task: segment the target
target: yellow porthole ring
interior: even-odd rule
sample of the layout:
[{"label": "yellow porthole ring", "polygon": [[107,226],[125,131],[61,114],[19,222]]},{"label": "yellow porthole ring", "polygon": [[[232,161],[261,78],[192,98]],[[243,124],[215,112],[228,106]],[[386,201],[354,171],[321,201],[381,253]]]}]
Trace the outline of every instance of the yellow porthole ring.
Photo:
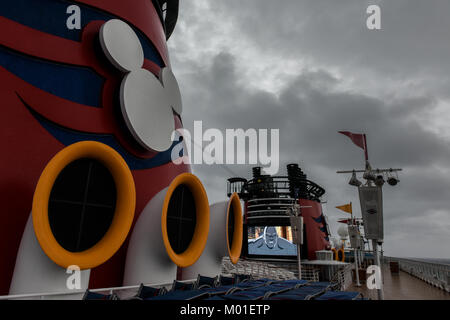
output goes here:
[{"label": "yellow porthole ring", "polygon": [[[63,149],[52,158],[43,171],[39,179],[33,198],[32,211],[33,223],[36,236],[43,250],[50,259],[60,266],[66,268],[71,265],[76,265],[83,269],[93,268],[107,261],[119,249],[126,238],[133,222],[136,200],[136,194],[133,176],[124,159],[112,148],[102,143],[91,141],[83,141],[71,145]],[[48,216],[48,204],[51,191],[58,176],[64,168],[72,162],[83,158],[91,158],[100,162],[109,170],[115,182],[117,194],[116,206],[113,220],[109,229],[100,241],[92,247],[82,252],[71,252],[63,248],[56,240],[51,229]]]},{"label": "yellow porthole ring", "polygon": [[[175,178],[171,183],[167,191],[164,201],[161,218],[161,228],[164,245],[169,258],[179,267],[188,267],[195,263],[201,255],[206,245],[209,231],[209,205],[206,192],[200,180],[194,175],[190,173],[182,173]],[[196,224],[193,237],[187,249],[182,253],[177,253],[171,248],[167,230],[167,218],[169,203],[173,193],[178,186],[183,185],[189,188],[194,198],[196,209]]]},{"label": "yellow porthole ring", "polygon": [[[237,193],[233,193],[230,198],[228,203],[227,214],[226,237],[228,252],[230,259],[233,264],[236,264],[239,260],[242,248],[243,234],[243,223],[242,210],[241,206],[240,199]],[[233,208],[234,220],[234,230],[233,234],[232,245],[230,249],[228,238],[228,224],[230,211],[231,207]]]},{"label": "yellow porthole ring", "polygon": [[338,259],[338,254],[336,249],[334,248],[331,249],[331,250],[333,253],[333,260],[337,261]]}]

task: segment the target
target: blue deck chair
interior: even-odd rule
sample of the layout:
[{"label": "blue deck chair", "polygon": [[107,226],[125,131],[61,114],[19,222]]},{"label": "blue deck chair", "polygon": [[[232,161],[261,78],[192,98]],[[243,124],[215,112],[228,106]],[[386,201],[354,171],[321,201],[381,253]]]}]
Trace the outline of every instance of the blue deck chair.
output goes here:
[{"label": "blue deck chair", "polygon": [[353,292],[333,291],[329,291],[314,299],[317,300],[357,300],[362,297],[360,293],[358,292]]},{"label": "blue deck chair", "polygon": [[136,295],[128,300],[142,300],[167,293],[167,289],[165,287],[157,288],[152,287],[141,284]]},{"label": "blue deck chair", "polygon": [[83,296],[82,300],[119,300],[119,298],[115,293],[111,294],[103,294],[89,291],[87,289]]},{"label": "blue deck chair", "polygon": [[209,297],[203,300],[208,301],[224,301],[225,299],[218,295],[214,295],[216,296]]},{"label": "blue deck chair", "polygon": [[277,284],[268,284],[270,285],[265,285],[250,289],[246,290],[235,291],[229,294],[222,296],[224,298],[228,300],[259,300],[265,298],[269,294],[279,294],[291,290],[294,286],[281,286]]},{"label": "blue deck chair", "polygon": [[277,281],[273,283],[280,283],[284,284],[295,285],[299,284],[303,285],[307,283],[314,283],[307,280],[297,279],[289,279],[291,280],[287,280]]},{"label": "blue deck chair", "polygon": [[260,281],[256,281],[252,280],[252,281],[245,282],[234,285],[224,285],[212,288],[209,287],[201,288],[202,291],[207,292],[210,296],[219,295],[224,295],[231,294],[234,292],[238,291],[242,291],[254,289],[264,286],[267,283]]},{"label": "blue deck chair", "polygon": [[174,290],[176,291],[171,291],[163,295],[158,296],[149,298],[144,300],[158,301],[156,300],[184,300],[182,301],[189,300],[197,300],[204,299],[209,297],[208,293],[202,290]]},{"label": "blue deck chair", "polygon": [[312,282],[305,280],[294,279],[292,280],[288,280],[272,282],[271,285],[276,286],[282,287],[297,288],[310,284]]},{"label": "blue deck chair", "polygon": [[338,288],[339,284],[335,283],[327,282],[310,282],[306,285],[312,287],[322,288],[326,291],[336,290]]},{"label": "blue deck chair", "polygon": [[225,300],[260,300],[264,298],[265,292],[257,291],[241,291],[243,292],[239,292],[220,296],[218,296]]},{"label": "blue deck chair", "polygon": [[174,280],[170,291],[184,291],[193,290],[195,286],[195,283],[190,283],[182,282],[175,280]]},{"label": "blue deck chair", "polygon": [[304,286],[299,288],[287,291],[280,294],[273,294],[266,296],[266,299],[271,300],[309,300],[322,294],[325,293],[326,289],[325,287],[321,287],[317,286],[315,287],[311,286]]},{"label": "blue deck chair", "polygon": [[335,287],[339,285],[338,283],[328,282],[311,282],[308,284],[313,286],[330,287]]},{"label": "blue deck chair", "polygon": [[235,279],[232,277],[227,277],[222,275],[219,277],[218,284],[219,286],[234,285],[235,283]]},{"label": "blue deck chair", "polygon": [[278,282],[278,280],[271,279],[267,278],[262,278],[258,279],[254,279],[253,281],[266,283],[268,284],[276,282]]},{"label": "blue deck chair", "polygon": [[197,280],[194,286],[194,287],[198,289],[205,288],[212,288],[216,287],[217,283],[217,276],[213,278],[214,277],[209,277],[203,276],[199,274],[197,278]]},{"label": "blue deck chair", "polygon": [[251,275],[245,274],[234,274],[233,278],[235,279],[235,283],[237,284],[253,280]]},{"label": "blue deck chair", "polygon": [[323,287],[329,287],[334,285],[333,283],[329,282],[309,282],[308,286]]},{"label": "blue deck chair", "polygon": [[203,292],[208,293],[210,296],[215,295],[223,295],[228,293],[232,291],[236,288],[234,285],[223,285],[225,286],[220,286],[212,288],[210,287],[205,287],[198,289],[201,290]]},{"label": "blue deck chair", "polygon": [[268,282],[257,280],[252,280],[242,283],[240,283],[234,286],[236,288],[229,293],[233,293],[241,291],[252,291],[250,290],[264,291],[266,292],[272,290],[278,291],[283,289],[287,287],[292,289],[292,286],[281,285],[275,282],[268,281]]},{"label": "blue deck chair", "polygon": [[235,285],[236,288],[239,289],[243,290],[248,289],[260,287],[269,285],[270,283],[262,281],[256,280],[247,280],[249,281],[241,282]]}]

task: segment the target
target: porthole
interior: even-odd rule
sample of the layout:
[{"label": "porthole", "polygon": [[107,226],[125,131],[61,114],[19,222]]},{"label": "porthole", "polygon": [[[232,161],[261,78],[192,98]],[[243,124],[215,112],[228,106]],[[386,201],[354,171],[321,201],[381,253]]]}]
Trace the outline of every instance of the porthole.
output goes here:
[{"label": "porthole", "polygon": [[66,147],[53,157],[43,171],[37,185],[34,196],[32,209],[33,223],[36,236],[43,250],[52,261],[65,268],[71,265],[77,265],[82,269],[87,269],[95,267],[107,261],[120,247],[125,240],[133,222],[136,198],[135,186],[132,174],[123,158],[112,148],[102,143],[91,141],[82,141]]}]

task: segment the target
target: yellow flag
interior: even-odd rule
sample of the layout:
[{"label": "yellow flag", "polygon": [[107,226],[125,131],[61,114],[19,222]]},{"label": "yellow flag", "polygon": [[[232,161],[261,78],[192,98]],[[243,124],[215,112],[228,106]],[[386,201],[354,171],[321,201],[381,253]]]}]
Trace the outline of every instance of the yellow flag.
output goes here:
[{"label": "yellow flag", "polygon": [[350,201],[350,203],[345,205],[337,206],[335,207],[337,208],[348,213],[352,214],[352,204]]}]

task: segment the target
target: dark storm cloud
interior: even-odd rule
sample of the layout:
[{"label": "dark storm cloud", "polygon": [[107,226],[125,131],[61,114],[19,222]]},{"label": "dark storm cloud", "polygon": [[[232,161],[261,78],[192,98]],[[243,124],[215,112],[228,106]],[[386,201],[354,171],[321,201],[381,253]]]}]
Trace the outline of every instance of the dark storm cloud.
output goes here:
[{"label": "dark storm cloud", "polygon": [[281,140],[285,152],[294,153],[305,148],[314,150],[314,154],[319,158],[315,161],[325,165],[344,165],[349,159],[341,149],[351,143],[336,133],[341,130],[365,131],[369,138],[370,152],[376,162],[393,163],[399,166],[416,166],[440,164],[447,164],[450,157],[449,141],[440,139],[436,134],[426,131],[412,115],[434,107],[434,101],[431,97],[405,98],[404,100],[386,101],[350,92],[338,92],[333,89],[339,82],[324,71],[311,72],[305,71],[299,75],[280,92],[279,96],[264,91],[248,89],[239,85],[239,74],[233,58],[229,53],[220,53],[213,57],[209,69],[186,79],[187,83],[195,84],[199,91],[191,88],[192,93],[184,96],[186,103],[204,111],[201,115],[196,113],[184,115],[186,126],[194,119],[203,119],[205,127],[232,128],[280,128]]},{"label": "dark storm cloud", "polygon": [[[235,23],[239,25],[238,29],[251,41],[262,49],[292,56],[304,56],[325,64],[339,64],[343,67],[355,68],[356,67],[372,69],[391,76],[420,75],[424,72],[437,72],[447,77],[450,66],[449,61],[450,43],[449,39],[450,21],[448,17],[450,10],[450,2],[445,0],[433,0],[429,1],[413,0],[380,1],[342,0],[338,1],[310,0],[303,1],[293,0],[272,1],[268,0],[254,0],[244,1],[233,0],[229,1],[215,1],[213,6],[220,9]],[[378,4],[381,9],[381,31],[371,31],[366,28],[366,8],[371,4]]]},{"label": "dark storm cloud", "polygon": [[[364,29],[366,1],[229,1],[192,2],[182,7],[179,26],[171,40],[173,65],[179,81],[184,103],[183,125],[192,131],[193,120],[203,120],[203,128],[280,128],[280,175],[285,172],[286,163],[299,162],[310,178],[325,187],[328,213],[332,221],[332,230],[337,230],[336,219],[347,217],[333,208],[348,201],[353,201],[355,211],[359,212],[356,188],[346,185],[349,177],[336,174],[336,170],[363,167],[363,152],[347,138],[336,132],[342,130],[367,133],[369,154],[373,167],[403,167],[398,187],[384,187],[386,254],[405,256],[449,256],[450,228],[450,143],[448,137],[437,134],[432,125],[441,121],[438,105],[447,99],[449,62],[444,58],[450,54],[450,24],[443,16],[450,3],[435,0],[431,6],[418,1],[370,2],[382,4],[382,31],[375,33]],[[234,174],[249,178],[252,166],[195,165],[192,170],[203,180],[211,202],[225,199],[226,179]],[[280,68],[283,60],[296,59],[307,61],[301,68],[286,71],[290,73],[275,93],[257,85],[261,79],[251,77],[248,70],[260,67],[264,60],[263,55],[272,55],[282,62],[273,68]],[[252,61],[243,64],[242,54],[232,43],[248,44],[250,52],[259,52]],[[373,95],[373,83],[379,88],[380,95]],[[418,235],[423,235],[420,242],[416,241]]]}]

